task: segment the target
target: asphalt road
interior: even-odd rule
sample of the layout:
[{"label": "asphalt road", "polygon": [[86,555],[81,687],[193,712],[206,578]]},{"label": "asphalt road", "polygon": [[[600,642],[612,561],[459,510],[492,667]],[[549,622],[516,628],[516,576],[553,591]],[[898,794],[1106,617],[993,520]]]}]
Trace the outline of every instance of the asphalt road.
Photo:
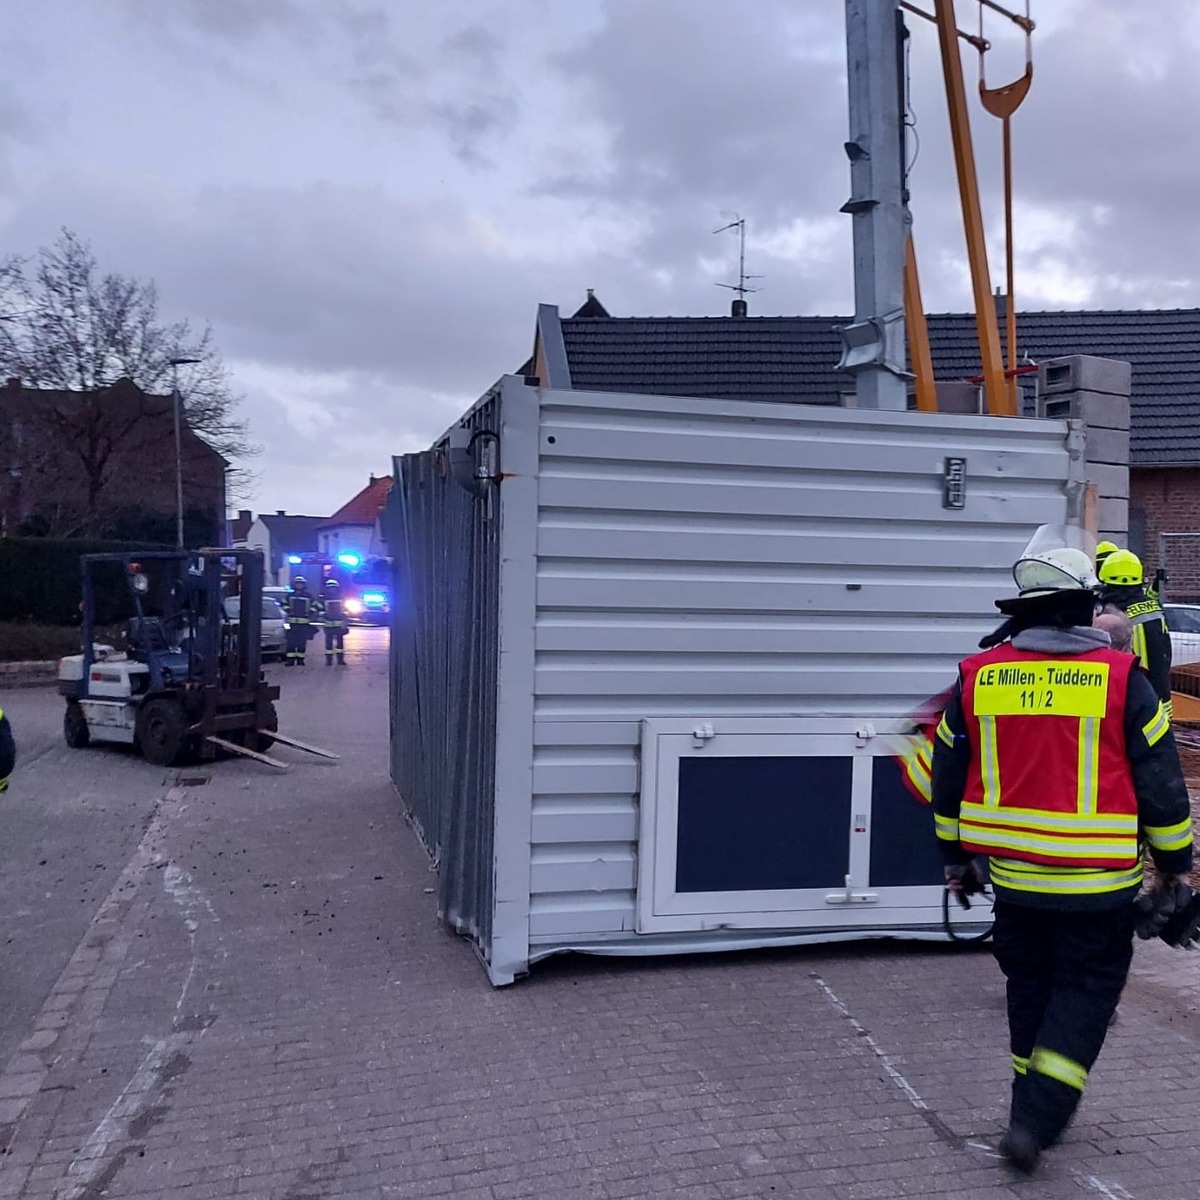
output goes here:
[{"label": "asphalt road", "polygon": [[[94,746],[82,751],[70,750],[62,740],[63,701],[52,687],[14,688],[0,698],[12,724],[18,748],[18,764],[8,791],[0,800],[0,964],[0,1064],[7,1061],[27,1033],[30,1024],[146,830],[164,794],[180,772],[153,767],[125,747]],[[365,656],[380,662],[386,650],[385,630],[352,629],[346,640],[352,661]],[[287,728],[288,695],[306,694],[320,686],[321,655],[308,666],[303,688],[286,686],[291,673],[279,665],[268,668],[270,676],[286,683],[280,710]]]}]

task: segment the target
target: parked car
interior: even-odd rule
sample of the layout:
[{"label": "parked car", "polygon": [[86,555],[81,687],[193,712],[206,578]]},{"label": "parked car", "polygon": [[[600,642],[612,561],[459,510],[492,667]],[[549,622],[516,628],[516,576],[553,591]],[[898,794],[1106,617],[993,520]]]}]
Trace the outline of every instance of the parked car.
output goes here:
[{"label": "parked car", "polygon": [[1200,662],[1200,605],[1182,604],[1167,604],[1163,607],[1172,647],[1172,665],[1177,666]]},{"label": "parked car", "polygon": [[[261,638],[262,653],[264,658],[283,658],[286,651],[286,635],[287,625],[284,611],[277,600],[264,594],[262,599]],[[236,625],[240,618],[240,597],[233,597],[225,600],[224,605],[226,616],[229,622]]]}]

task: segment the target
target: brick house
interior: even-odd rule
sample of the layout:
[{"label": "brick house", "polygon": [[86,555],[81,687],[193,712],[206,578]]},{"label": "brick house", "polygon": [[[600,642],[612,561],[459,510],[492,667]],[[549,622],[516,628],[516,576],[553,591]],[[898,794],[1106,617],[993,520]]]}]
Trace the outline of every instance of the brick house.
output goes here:
[{"label": "brick house", "polygon": [[[18,379],[10,379],[0,393],[0,449],[6,478],[0,502],[0,534],[10,535],[22,531],[55,536],[95,535],[173,541],[177,503],[173,396],[148,394],[127,378],[91,393],[24,387]],[[225,534],[227,460],[188,426],[184,416],[180,439],[186,533],[190,542],[218,542]]]},{"label": "brick house", "polygon": [[[561,317],[556,306],[539,305],[533,355],[518,373],[551,387],[838,405],[853,395],[853,379],[834,368],[842,353],[838,328],[850,317],[782,317],[614,318],[590,292],[587,303],[571,317]],[[1150,565],[1158,562],[1159,533],[1200,531],[1200,309],[1032,313],[1020,314],[1017,328],[1022,363],[1078,354],[1122,360],[1132,365],[1129,543]],[[981,373],[973,314],[933,314],[927,318],[937,380],[961,380]],[[1032,385],[1025,384],[1026,410],[1032,413]]]}]

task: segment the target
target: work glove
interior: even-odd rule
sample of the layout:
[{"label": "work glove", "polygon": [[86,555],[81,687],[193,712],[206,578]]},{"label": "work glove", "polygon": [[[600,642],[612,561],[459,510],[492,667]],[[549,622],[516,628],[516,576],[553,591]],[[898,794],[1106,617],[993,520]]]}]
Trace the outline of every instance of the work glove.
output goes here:
[{"label": "work glove", "polygon": [[1180,880],[1179,885],[1187,895],[1178,897],[1175,911],[1160,934],[1160,938],[1170,946],[1187,950],[1196,949],[1200,943],[1200,896]]},{"label": "work glove", "polygon": [[1134,901],[1135,917],[1135,933],[1139,939],[1150,940],[1160,935],[1177,912],[1185,908],[1193,896],[1192,890],[1183,879],[1172,878],[1158,883],[1151,889],[1140,894]]},{"label": "work glove", "polygon": [[969,896],[980,894],[985,890],[982,874],[976,861],[972,860],[965,864],[945,867],[946,886],[964,910],[969,910],[971,906]]}]

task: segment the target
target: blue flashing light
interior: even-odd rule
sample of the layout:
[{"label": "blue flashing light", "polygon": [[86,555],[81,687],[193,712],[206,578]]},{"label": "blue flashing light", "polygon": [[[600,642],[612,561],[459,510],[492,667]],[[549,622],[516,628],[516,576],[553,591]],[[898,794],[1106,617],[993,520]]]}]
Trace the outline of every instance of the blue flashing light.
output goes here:
[{"label": "blue flashing light", "polygon": [[287,555],[287,561],[289,565],[300,565],[303,561],[301,555]]},{"label": "blue flashing light", "polygon": [[355,553],[345,552],[337,555],[337,560],[339,564],[351,569],[356,568],[361,565],[361,557]]},{"label": "blue flashing light", "polygon": [[370,591],[361,593],[361,598],[364,604],[369,605],[382,605],[387,603],[387,594],[379,591]]}]

